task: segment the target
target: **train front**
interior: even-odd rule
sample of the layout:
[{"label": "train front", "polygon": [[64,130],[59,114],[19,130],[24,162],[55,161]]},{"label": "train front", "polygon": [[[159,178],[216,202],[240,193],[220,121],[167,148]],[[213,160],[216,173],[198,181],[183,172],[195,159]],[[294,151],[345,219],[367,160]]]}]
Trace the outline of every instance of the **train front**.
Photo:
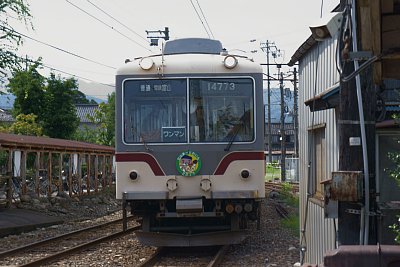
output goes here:
[{"label": "train front", "polygon": [[230,55],[223,50],[220,41],[194,38],[168,41],[162,54],[138,59],[128,63],[117,71],[116,82],[116,195],[133,214],[141,218],[142,230],[136,234],[142,244],[156,246],[196,246],[240,243],[244,238],[248,220],[259,221],[261,200],[265,197],[264,177],[265,169],[263,142],[264,115],[262,87],[262,67],[246,58]]}]

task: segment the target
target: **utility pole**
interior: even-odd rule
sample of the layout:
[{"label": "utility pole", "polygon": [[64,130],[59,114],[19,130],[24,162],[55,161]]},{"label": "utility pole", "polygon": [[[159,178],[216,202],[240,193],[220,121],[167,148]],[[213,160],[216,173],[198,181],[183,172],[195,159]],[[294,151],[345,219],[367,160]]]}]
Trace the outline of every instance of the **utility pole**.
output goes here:
[{"label": "utility pole", "polygon": [[[272,142],[271,123],[271,102],[270,95],[271,97],[270,79],[269,64],[270,66],[269,60],[269,56],[270,52],[275,58],[277,56],[277,52],[279,52],[274,42],[271,42],[267,40],[266,43],[261,43],[260,46],[262,50],[266,52],[267,56],[267,97],[268,119],[268,127],[267,131],[268,137],[268,161],[271,165],[272,161]],[[265,124],[265,118],[264,120],[264,126]],[[265,114],[265,110],[264,108],[264,112]]]},{"label": "utility pole", "polygon": [[294,75],[293,79],[294,87],[294,99],[293,114],[294,134],[294,146],[295,152],[294,157],[297,158],[299,157],[299,148],[298,129],[298,124],[299,126],[298,117],[298,96],[297,77],[297,72],[296,68],[294,68],[293,75]]},{"label": "utility pole", "polygon": [[286,158],[286,147],[285,140],[286,142],[285,129],[285,113],[284,115],[285,109],[284,89],[283,80],[283,74],[284,73],[280,72],[280,102],[281,106],[280,119],[280,123],[281,143],[281,182],[286,181],[285,156]]},{"label": "utility pole", "polygon": [[[371,205],[370,200],[374,200],[375,188],[375,139],[376,90],[372,85],[372,71],[368,67],[365,72],[361,72],[358,76],[348,81],[340,80],[340,99],[338,115],[339,171],[358,171],[363,172],[364,178],[364,200],[356,202],[339,201],[338,234],[338,241],[341,245],[368,244],[375,244],[377,239],[376,232],[376,219],[370,215]],[[339,46],[343,55],[352,53],[356,47],[357,37],[357,32],[351,31],[352,35],[346,34],[343,39],[343,43]],[[354,71],[358,69],[358,63],[349,60],[344,66],[342,73],[342,78],[351,75]],[[365,147],[363,144],[363,126],[365,131]],[[352,6],[350,11],[355,12],[356,6]],[[348,211],[356,211],[355,215]],[[348,52],[345,48],[346,46],[350,48]],[[344,55],[340,59],[344,61]],[[364,165],[368,166],[367,171]]]}]

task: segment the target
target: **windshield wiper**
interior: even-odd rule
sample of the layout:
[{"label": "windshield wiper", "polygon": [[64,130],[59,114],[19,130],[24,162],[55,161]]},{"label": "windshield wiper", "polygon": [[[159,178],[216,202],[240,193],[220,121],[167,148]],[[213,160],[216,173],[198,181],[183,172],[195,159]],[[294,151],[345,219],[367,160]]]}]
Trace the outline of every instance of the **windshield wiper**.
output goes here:
[{"label": "windshield wiper", "polygon": [[235,139],[239,132],[242,128],[244,124],[243,121],[240,123],[235,125],[234,128],[234,132],[230,140],[229,141],[229,142],[225,148],[224,151],[229,151]]},{"label": "windshield wiper", "polygon": [[150,148],[149,148],[146,141],[145,140],[145,139],[141,133],[140,138],[140,139],[144,146],[147,151],[151,152],[154,150]]}]

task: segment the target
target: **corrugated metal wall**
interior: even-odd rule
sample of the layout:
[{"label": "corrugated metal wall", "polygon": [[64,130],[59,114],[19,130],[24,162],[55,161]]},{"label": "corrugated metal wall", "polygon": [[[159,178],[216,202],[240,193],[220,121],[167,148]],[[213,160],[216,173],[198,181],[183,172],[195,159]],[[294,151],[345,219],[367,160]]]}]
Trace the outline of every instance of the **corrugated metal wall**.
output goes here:
[{"label": "corrugated metal wall", "polygon": [[308,107],[304,105],[304,101],[310,99],[336,84],[339,80],[339,75],[336,69],[335,58],[336,40],[330,39],[323,42],[317,42],[303,57],[299,63],[299,149],[300,161],[299,165],[300,177],[300,229],[304,229],[304,223],[306,218],[306,229],[304,238],[301,237],[302,245],[306,246],[305,262],[314,263],[322,263],[325,251],[335,248],[335,238],[334,219],[324,219],[324,212],[322,204],[319,203],[311,198],[307,199],[308,177],[309,177],[308,170],[310,147],[310,139],[309,130],[312,125],[325,124],[326,152],[326,177],[322,177],[323,180],[330,178],[331,172],[338,169],[338,142],[336,124],[335,110],[331,109],[312,113]]}]

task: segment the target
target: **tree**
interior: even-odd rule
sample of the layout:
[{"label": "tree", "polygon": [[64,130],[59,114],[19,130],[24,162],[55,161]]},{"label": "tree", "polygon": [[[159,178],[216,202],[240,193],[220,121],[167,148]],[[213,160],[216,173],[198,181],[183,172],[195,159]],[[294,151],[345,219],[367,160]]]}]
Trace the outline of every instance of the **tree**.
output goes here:
[{"label": "tree", "polygon": [[41,120],[45,94],[44,87],[45,78],[38,73],[37,69],[40,63],[37,62],[30,66],[28,70],[18,70],[13,72],[13,77],[9,79],[8,91],[16,96],[13,109],[13,114],[15,118],[19,114],[33,114],[37,115],[38,119]]},{"label": "tree", "polygon": [[[389,152],[388,154],[388,158],[394,163],[395,167],[393,169],[385,170],[388,172],[389,176],[396,180],[397,183],[400,187],[400,153],[396,151],[397,152]],[[396,235],[395,241],[400,244],[400,215],[397,215],[398,219],[397,223],[393,224],[394,225],[389,226],[394,232]],[[392,118],[396,120],[400,119],[400,114],[395,114],[391,116],[393,117]]]},{"label": "tree", "polygon": [[47,81],[43,120],[43,126],[44,134],[50,137],[57,138],[67,139],[71,138],[78,127],[79,123],[79,119],[76,114],[73,102],[73,91],[77,89],[77,83],[75,79],[71,79],[63,80],[52,73]]},{"label": "tree", "polygon": [[93,123],[97,124],[98,126],[95,130],[88,127],[86,127],[82,130],[78,130],[75,135],[75,139],[77,140],[104,145],[113,146],[115,145],[115,91],[110,95],[108,95],[108,99],[107,103],[99,103],[99,109],[95,111],[95,115],[91,116],[87,118]]},{"label": "tree", "polygon": [[0,71],[0,80],[4,80],[7,75],[8,71],[20,67],[20,63],[22,62],[21,58],[16,54],[17,48],[22,42],[22,38],[18,33],[14,31],[13,27],[9,23],[9,17],[16,18],[20,21],[23,21],[26,25],[30,24],[30,20],[31,16],[28,4],[25,0],[2,0],[0,3]]},{"label": "tree", "polygon": [[95,102],[92,98],[90,101],[87,99],[85,94],[78,90],[74,90],[73,93],[73,103],[76,104],[97,104],[96,101]]},{"label": "tree", "polygon": [[10,133],[26,135],[39,136],[41,136],[43,131],[42,127],[40,127],[36,121],[37,116],[34,114],[26,114],[28,115],[23,114],[19,114],[16,118],[16,120],[11,126],[8,130]]}]

